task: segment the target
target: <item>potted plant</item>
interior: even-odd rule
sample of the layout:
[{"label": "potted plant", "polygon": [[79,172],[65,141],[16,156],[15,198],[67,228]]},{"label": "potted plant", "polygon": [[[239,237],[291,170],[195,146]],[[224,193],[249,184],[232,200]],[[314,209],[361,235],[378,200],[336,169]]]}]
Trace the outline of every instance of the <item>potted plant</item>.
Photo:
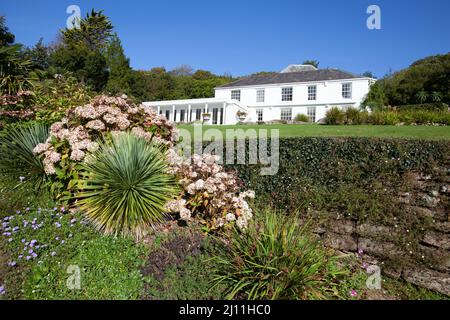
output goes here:
[{"label": "potted plant", "polygon": [[237,115],[240,121],[244,121],[247,116],[247,112],[243,111],[239,111],[241,110],[237,111]]},{"label": "potted plant", "polygon": [[202,115],[203,121],[208,122],[211,118],[211,113],[203,113]]}]

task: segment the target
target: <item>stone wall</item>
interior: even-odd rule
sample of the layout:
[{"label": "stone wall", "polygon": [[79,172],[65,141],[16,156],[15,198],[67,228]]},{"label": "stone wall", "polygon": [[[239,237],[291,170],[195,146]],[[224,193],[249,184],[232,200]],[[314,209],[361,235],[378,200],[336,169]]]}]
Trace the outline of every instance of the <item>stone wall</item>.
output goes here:
[{"label": "stone wall", "polygon": [[450,187],[450,168],[435,168],[435,174],[427,176],[415,173],[410,174],[407,191],[398,194],[398,205],[405,214],[402,221],[396,220],[396,217],[382,223],[371,221],[359,221],[351,220],[344,215],[327,213],[327,219],[319,219],[324,216],[318,213],[313,220],[317,222],[315,231],[322,238],[325,245],[343,251],[353,252],[360,249],[381,268],[382,273],[450,296],[450,226],[449,209]]}]

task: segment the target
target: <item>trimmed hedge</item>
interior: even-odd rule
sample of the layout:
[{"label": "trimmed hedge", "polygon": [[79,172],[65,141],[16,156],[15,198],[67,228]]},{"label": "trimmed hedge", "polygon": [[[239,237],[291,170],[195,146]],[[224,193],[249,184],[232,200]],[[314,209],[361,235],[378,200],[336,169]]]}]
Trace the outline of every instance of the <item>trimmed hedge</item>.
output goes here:
[{"label": "trimmed hedge", "polygon": [[448,111],[449,106],[447,104],[443,103],[426,103],[422,104],[406,105],[396,106],[396,110],[403,111]]},{"label": "trimmed hedge", "polygon": [[339,211],[358,219],[382,215],[388,219],[397,213],[398,208],[392,199],[402,190],[407,189],[406,173],[412,171],[428,174],[438,165],[444,165],[450,154],[450,144],[445,141],[438,141],[399,139],[385,139],[353,137],[349,138],[329,138],[299,137],[297,138],[280,138],[279,172],[272,176],[260,176],[260,165],[228,165],[229,168],[235,169],[247,188],[255,190],[257,197],[257,205],[271,205],[277,208],[294,211],[311,209],[329,211]]}]

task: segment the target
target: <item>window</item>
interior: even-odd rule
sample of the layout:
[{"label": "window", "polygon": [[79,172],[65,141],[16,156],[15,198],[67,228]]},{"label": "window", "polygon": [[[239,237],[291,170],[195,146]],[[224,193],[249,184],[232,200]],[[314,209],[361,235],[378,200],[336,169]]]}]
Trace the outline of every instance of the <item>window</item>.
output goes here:
[{"label": "window", "polygon": [[281,120],[285,120],[288,121],[292,120],[292,108],[282,108],[281,111]]},{"label": "window", "polygon": [[231,98],[232,100],[236,100],[240,101],[241,95],[241,91],[239,90],[232,90],[231,93]]},{"label": "window", "polygon": [[257,120],[258,122],[262,122],[263,120],[263,111],[262,109],[258,109],[256,110]]},{"label": "window", "polygon": [[346,99],[351,99],[352,97],[352,83],[343,83],[342,86],[342,97]]},{"label": "window", "polygon": [[196,112],[196,120],[200,120],[201,118],[201,114],[202,110],[201,109],[197,109],[195,110]]},{"label": "window", "polygon": [[291,87],[285,87],[283,88],[282,89],[282,101],[292,101],[293,95],[293,88]]},{"label": "window", "polygon": [[307,110],[307,115],[309,119],[310,122],[313,123],[316,121],[316,107],[308,107]]},{"label": "window", "polygon": [[265,90],[263,89],[258,89],[256,93],[256,102],[259,102],[260,103],[265,101]]},{"label": "window", "polygon": [[308,86],[308,99],[309,101],[316,100],[317,96],[317,86],[315,85],[311,86]]}]

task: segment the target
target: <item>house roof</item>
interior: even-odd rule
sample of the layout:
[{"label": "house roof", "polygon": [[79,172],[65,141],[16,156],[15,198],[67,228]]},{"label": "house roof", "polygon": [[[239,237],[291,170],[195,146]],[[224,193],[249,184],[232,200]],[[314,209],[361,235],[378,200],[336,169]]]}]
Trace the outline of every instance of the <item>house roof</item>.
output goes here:
[{"label": "house roof", "polygon": [[223,85],[217,87],[220,88],[250,86],[268,84],[297,83],[300,82],[308,82],[319,81],[334,80],[347,79],[362,78],[354,74],[336,69],[319,69],[317,70],[312,70],[296,72],[274,73],[262,74],[258,74],[242,78],[233,82]]}]

